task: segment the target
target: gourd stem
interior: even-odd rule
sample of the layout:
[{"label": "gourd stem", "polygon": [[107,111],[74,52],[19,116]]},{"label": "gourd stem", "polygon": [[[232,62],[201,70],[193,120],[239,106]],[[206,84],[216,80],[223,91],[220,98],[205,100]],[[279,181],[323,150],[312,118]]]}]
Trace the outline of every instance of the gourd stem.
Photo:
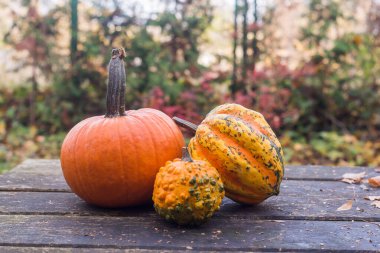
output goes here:
[{"label": "gourd stem", "polygon": [[174,117],[172,118],[173,120],[176,124],[185,128],[192,131],[194,134],[196,131],[198,126],[197,125],[193,123],[177,117]]},{"label": "gourd stem", "polygon": [[182,150],[182,161],[193,162],[193,160],[189,152],[187,147],[183,147]]},{"label": "gourd stem", "polygon": [[124,64],[125,52],[123,48],[112,49],[112,56],[108,66],[108,82],[106,102],[106,112],[105,117],[109,118],[127,115],[125,113],[125,99],[126,77],[125,68]]}]

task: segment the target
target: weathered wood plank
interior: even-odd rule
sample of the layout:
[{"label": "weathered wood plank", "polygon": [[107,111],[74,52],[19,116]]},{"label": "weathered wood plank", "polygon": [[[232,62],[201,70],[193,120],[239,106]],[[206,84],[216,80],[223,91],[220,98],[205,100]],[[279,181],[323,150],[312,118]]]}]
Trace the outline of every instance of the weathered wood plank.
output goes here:
[{"label": "weathered wood plank", "polygon": [[[47,253],[154,253],[158,252],[162,253],[166,253],[179,252],[175,249],[172,250],[168,249],[163,250],[147,249],[123,249],[111,248],[113,249],[102,248],[99,244],[98,248],[89,247],[89,248],[83,247],[85,248],[75,248],[67,247],[69,248],[55,247],[22,247],[4,246],[0,246],[0,252],[3,253],[42,253],[40,252]],[[202,250],[197,252],[208,253],[212,253],[221,252],[216,250],[210,251],[206,251]],[[248,251],[233,251],[236,253],[246,252]],[[264,251],[267,253],[275,253],[270,251]],[[248,252],[255,253],[259,251],[250,251]],[[281,252],[287,252],[282,250]],[[186,250],[190,251],[189,249]],[[279,251],[274,251],[277,252]]]},{"label": "weathered wood plank", "polygon": [[[0,252],[3,253],[42,253],[40,252],[47,253],[155,253],[159,250],[149,249],[118,249],[114,248],[110,249],[102,248],[99,245],[97,249],[92,247],[88,248],[74,248],[68,247],[70,248],[54,247],[22,247],[4,246],[0,246]],[[160,250],[159,253],[166,253],[179,252],[175,249],[171,250],[168,249],[164,250]],[[219,252],[221,251],[202,251],[197,252],[208,253],[212,253]],[[245,252],[247,251],[234,251],[236,253]],[[255,253],[259,251],[250,251],[248,252]],[[273,253],[275,252],[265,251],[267,253]],[[286,252],[285,250],[280,252]],[[274,251],[277,252],[279,251]]]},{"label": "weathered wood plank", "polygon": [[327,166],[305,165],[300,166],[296,165],[291,165],[287,166],[286,165],[284,178],[292,180],[313,180],[322,181],[329,180],[334,181],[341,180],[343,174],[348,173],[355,173],[366,172],[366,177],[371,177],[380,175],[379,173],[376,173],[374,168],[368,167],[347,167]]},{"label": "weathered wood plank", "polygon": [[[27,160],[9,172],[2,175],[0,175],[0,191],[13,191],[17,190],[34,191],[46,191],[67,192],[71,191],[63,179],[59,160],[50,160],[36,159],[34,160]],[[375,172],[373,168],[359,167],[334,167],[312,166],[287,166],[285,172],[285,179],[298,180],[320,180],[324,181],[335,180],[339,180],[344,173],[356,173],[364,171],[371,176],[375,176],[380,174]]]},{"label": "weathered wood plank", "polygon": [[[44,253],[154,253],[158,252],[162,253],[166,253],[179,252],[175,249],[172,250],[168,249],[163,250],[147,249],[118,249],[114,248],[110,249],[102,248],[100,246],[97,248],[89,247],[91,248],[74,248],[68,247],[70,248],[54,247],[22,247],[4,246],[0,246],[0,252],[3,253]],[[221,251],[214,250],[210,251],[203,250],[196,252],[207,253],[216,253]],[[269,251],[265,250],[266,253],[273,253],[279,251]],[[237,253],[248,252],[246,251],[234,251],[233,252]],[[252,253],[256,253],[260,251],[248,251]],[[189,252],[192,250],[188,249],[186,250]],[[281,252],[290,252],[282,250]]]},{"label": "weathered wood plank", "polygon": [[[24,247],[4,246],[0,246],[0,252],[3,253],[42,253],[40,252],[47,253],[128,253],[148,253],[157,252],[157,250],[141,249],[119,249],[115,248],[111,249],[101,248],[100,246],[97,248],[89,247],[91,248],[74,248],[68,247],[70,248],[54,247],[30,247],[26,246]],[[159,252],[163,253],[170,252],[174,252],[174,250],[162,250]],[[213,252],[211,251],[205,251],[208,252]]]},{"label": "weathered wood plank", "polygon": [[[365,196],[372,195],[380,195],[380,189],[371,188],[367,191],[362,189],[357,185],[349,185],[341,182],[317,181],[298,181],[286,180],[282,183],[280,196],[270,198],[260,205],[252,207],[239,205],[226,198],[221,209],[216,215],[221,217],[232,216],[251,218],[296,219],[319,220],[357,220],[380,221],[380,210],[370,205],[370,201],[364,199]],[[0,192],[0,214],[44,214],[65,215],[69,214],[76,215],[119,216],[148,216],[155,215],[151,205],[139,208],[117,209],[103,209],[90,206],[80,199],[71,193],[41,192]],[[348,201],[350,199],[355,199],[352,209],[347,211],[341,212],[336,211],[337,208]]]},{"label": "weathered wood plank", "polygon": [[70,190],[65,181],[63,177],[60,165],[60,160],[29,159],[20,164],[10,171],[1,175],[0,176],[0,190],[21,190],[44,191],[58,191],[69,192]]},{"label": "weathered wood plank", "polygon": [[323,249],[344,251],[357,250],[379,251],[380,245],[380,236],[379,229],[380,223],[356,222],[339,221],[335,222],[319,221],[304,221],[294,220],[284,221],[248,220],[235,217],[228,217],[213,219],[208,223],[197,229],[182,228],[165,222],[158,217],[151,219],[147,219],[143,217],[106,217],[60,216],[45,216],[1,215],[0,230],[3,234],[0,238],[0,246],[26,246],[91,247],[101,245],[105,248],[155,249],[159,250],[172,249],[183,250],[187,249],[202,250],[249,250],[253,251],[301,250],[306,251]]},{"label": "weathered wood plank", "polygon": [[[283,182],[280,195],[271,198],[259,206],[253,207],[241,206],[226,198],[221,209],[210,222],[198,229],[185,229],[166,223],[154,213],[152,207],[107,210],[89,206],[71,193],[62,176],[59,160],[28,160],[10,172],[0,176],[0,248],[0,252],[22,252],[21,249],[34,249],[39,252],[43,249],[48,252],[73,252],[70,247],[82,247],[77,252],[105,252],[123,252],[124,249],[142,251],[156,250],[175,251],[189,249],[205,250],[280,251],[305,251],[334,250],[339,252],[380,249],[380,233],[376,233],[380,228],[380,211],[372,206],[363,197],[369,195],[379,195],[379,189],[364,190],[357,185],[350,185],[333,181],[339,180],[344,173],[352,172],[356,173],[364,171],[371,176],[379,175],[370,168],[351,168],[311,166],[288,166],[284,175],[289,179]],[[355,200],[352,210],[341,212],[335,210],[349,199]],[[347,222],[353,219],[357,222]]]}]

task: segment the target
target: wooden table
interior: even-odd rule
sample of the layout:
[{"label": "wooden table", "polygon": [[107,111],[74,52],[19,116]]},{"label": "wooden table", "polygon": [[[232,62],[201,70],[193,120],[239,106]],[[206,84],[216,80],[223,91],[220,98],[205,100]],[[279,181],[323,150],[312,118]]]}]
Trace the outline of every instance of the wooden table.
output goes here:
[{"label": "wooden table", "polygon": [[[282,184],[280,196],[269,199],[260,205],[252,207],[242,206],[226,198],[220,211],[207,223],[199,228],[183,228],[166,222],[157,215],[151,206],[135,208],[108,210],[89,206],[71,192],[62,177],[59,160],[28,160],[7,173],[0,176],[0,252],[40,252],[44,250],[50,252],[123,252],[127,250],[143,252],[156,251],[176,251],[191,250],[214,251],[262,251],[269,252],[286,251],[317,252],[322,251],[353,252],[366,251],[380,252],[380,209],[370,205],[370,201],[363,198],[369,195],[380,195],[380,189],[370,188],[366,190],[358,185],[351,185],[338,181],[345,172],[365,172],[370,176],[380,175],[370,168],[353,168],[310,166],[288,166],[285,171],[286,179]],[[338,207],[351,199],[355,200],[352,209],[347,211],[337,211]]]}]

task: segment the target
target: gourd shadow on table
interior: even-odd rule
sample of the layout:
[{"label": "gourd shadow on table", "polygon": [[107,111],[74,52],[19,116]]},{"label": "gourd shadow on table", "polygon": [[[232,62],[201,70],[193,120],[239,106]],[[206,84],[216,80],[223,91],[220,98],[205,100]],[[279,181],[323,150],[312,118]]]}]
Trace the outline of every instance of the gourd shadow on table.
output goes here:
[{"label": "gourd shadow on table", "polygon": [[245,247],[258,247],[265,244],[268,238],[282,240],[283,234],[284,223],[271,222],[267,220],[259,220],[263,213],[268,213],[269,209],[273,208],[273,203],[252,206],[242,205],[224,197],[223,203],[220,210],[213,215],[206,223],[194,227],[182,226],[167,221],[158,215],[155,211],[152,203],[146,205],[134,207],[112,209],[95,207],[88,204],[83,201],[77,202],[76,207],[81,210],[81,215],[84,212],[92,217],[91,224],[84,219],[78,220],[80,226],[86,225],[86,233],[95,235],[93,239],[104,240],[108,243],[109,238],[119,238],[120,242],[126,242],[133,241],[133,247],[147,247],[148,244],[157,247],[165,247],[174,246],[183,249],[195,249],[193,250],[211,249],[223,247],[230,247],[238,249]]},{"label": "gourd shadow on table", "polygon": [[261,217],[271,209],[271,205],[264,204],[252,205],[248,205],[237,203],[226,197],[225,196],[219,211],[214,214],[214,216],[205,223],[197,227],[181,226],[171,222],[167,222],[154,211],[153,202],[138,206],[121,208],[104,208],[89,204],[83,201],[80,202],[78,207],[82,210],[87,210],[83,213],[86,213],[97,216],[124,217],[129,218],[133,217],[137,219],[148,219],[153,222],[158,226],[163,228],[178,229],[195,229],[207,226],[215,219],[224,219],[228,217],[230,219],[239,216],[255,220]]},{"label": "gourd shadow on table", "polygon": [[[283,233],[285,223],[279,223],[271,220],[274,218],[268,218],[272,210],[277,210],[272,201],[270,200],[255,206],[242,205],[233,201],[226,197],[224,199],[220,209],[205,223],[195,227],[181,226],[167,221],[158,215],[155,211],[152,203],[135,207],[108,209],[110,208],[102,208],[87,204],[87,203],[75,196],[75,201],[71,198],[66,203],[74,213],[71,214],[81,214],[74,219],[80,227],[85,226],[86,234],[91,234],[95,236],[90,239],[104,240],[108,243],[109,237],[116,238],[120,238],[120,242],[126,242],[133,241],[133,247],[144,246],[150,243],[158,247],[166,247],[169,245],[175,245],[179,247],[190,247],[194,249],[198,249],[199,245],[206,248],[219,247],[222,245],[228,247],[257,247],[260,243],[264,243],[268,238],[277,238],[279,240],[284,236]],[[90,220],[83,216],[91,216]]]}]

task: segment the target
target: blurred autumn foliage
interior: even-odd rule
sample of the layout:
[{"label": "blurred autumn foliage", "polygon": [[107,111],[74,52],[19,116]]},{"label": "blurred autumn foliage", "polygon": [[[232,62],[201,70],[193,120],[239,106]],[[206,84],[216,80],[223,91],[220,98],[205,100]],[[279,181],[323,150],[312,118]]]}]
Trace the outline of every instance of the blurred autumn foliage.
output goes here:
[{"label": "blurred autumn foliage", "polygon": [[[355,18],[344,10],[348,2],[354,5],[357,1],[335,1],[310,0],[302,15],[305,21],[299,29],[297,43],[302,46],[296,65],[291,67],[289,62],[274,53],[277,40],[274,36],[275,5],[269,8],[260,7],[260,1],[235,1],[228,40],[232,51],[225,55],[213,55],[213,64],[202,64],[200,59],[208,42],[206,35],[216,18],[215,7],[211,1],[163,1],[163,10],[141,17],[135,4],[124,5],[117,1],[88,1],[81,3],[75,0],[59,5],[53,5],[43,12],[39,11],[39,0],[23,1],[17,3],[24,12],[9,8],[12,24],[3,37],[6,46],[21,54],[14,54],[15,67],[11,70],[17,73],[27,68],[29,77],[23,85],[1,85],[0,108],[0,171],[8,169],[27,157],[55,158],[59,156],[60,145],[67,131],[83,118],[104,113],[107,65],[111,48],[123,45],[127,52],[127,108],[151,107],[159,109],[171,116],[175,115],[197,123],[216,105],[229,102],[235,102],[261,112],[280,137],[288,163],[380,166],[380,10],[380,4],[374,0],[369,10],[367,27],[364,32],[342,31],[338,28],[345,22],[355,22]],[[67,45],[60,43],[65,32],[71,38]],[[227,62],[229,68],[222,67]]]}]

